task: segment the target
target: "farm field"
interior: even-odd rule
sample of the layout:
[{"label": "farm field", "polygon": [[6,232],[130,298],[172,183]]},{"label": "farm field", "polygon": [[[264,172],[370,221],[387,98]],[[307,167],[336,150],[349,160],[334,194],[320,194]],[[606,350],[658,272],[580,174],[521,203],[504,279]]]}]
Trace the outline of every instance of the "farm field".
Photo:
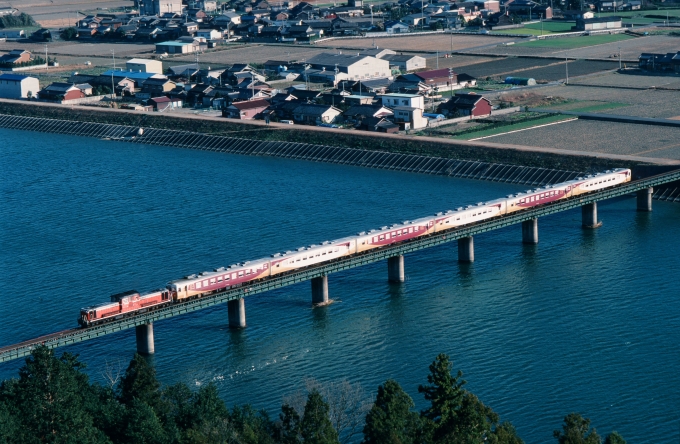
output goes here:
[{"label": "farm field", "polygon": [[[615,110],[596,110],[592,112],[651,118],[675,118],[680,116],[680,109],[678,105],[680,101],[680,91],[650,89],[646,90],[632,89],[619,89],[608,87],[597,87],[559,84],[547,86],[533,91],[546,96],[558,97],[569,100],[607,102],[612,103],[629,104],[625,107],[620,107]],[[511,101],[513,92],[502,92],[504,100]]]},{"label": "farm field", "polygon": [[436,56],[426,57],[427,69],[436,69],[438,64],[438,68],[455,68],[499,60],[495,57],[474,56],[456,55],[446,58],[440,55],[438,63],[437,62]]},{"label": "farm field", "polygon": [[522,47],[541,48],[572,49],[609,43],[618,42],[634,38],[628,35],[622,34],[615,34],[611,35],[598,35],[579,37],[552,39],[541,40],[519,43]]},{"label": "farm field", "polygon": [[576,151],[675,159],[680,159],[680,128],[617,123],[586,120],[579,119],[561,124],[527,130],[510,134],[503,134],[485,139],[490,142],[555,148]]},{"label": "farm field", "polygon": [[498,37],[491,35],[475,35],[453,34],[453,40],[450,34],[441,34],[436,34],[421,36],[409,36],[370,38],[345,40],[334,40],[318,43],[314,46],[318,48],[333,48],[356,49],[372,48],[374,45],[383,48],[388,48],[401,51],[430,52],[440,51],[442,53],[451,51],[451,44],[453,41],[453,50],[458,51],[490,45],[495,45],[513,40],[512,38],[504,37]]},{"label": "farm field", "polygon": [[[498,55],[505,55],[559,57],[567,55],[571,58],[608,59],[618,59],[617,55],[620,47],[622,60],[631,63],[637,63],[638,56],[644,52],[658,53],[675,52],[680,46],[680,38],[671,36],[656,35],[652,36],[625,39],[613,42],[568,49],[563,47],[547,46],[540,47],[536,46],[526,46],[530,42],[508,46],[502,45],[471,51],[479,55],[493,54]],[[594,38],[599,36],[587,36],[585,37],[568,37],[543,41],[539,43],[555,42],[565,40],[585,40]]]},{"label": "farm field", "polygon": [[[600,71],[618,69],[618,62],[608,62],[577,60],[570,60],[568,63],[568,73],[570,78],[595,73]],[[527,70],[521,72],[522,77],[530,77],[540,81],[546,81],[551,82],[565,79],[567,75],[564,61],[546,67]]]},{"label": "farm field", "polygon": [[[82,57],[87,60],[93,59],[97,56],[111,57],[111,50],[115,51],[117,57],[130,57],[142,54],[147,57],[154,52],[155,48],[154,44],[142,43],[90,43],[59,41],[47,43],[48,53],[49,56],[60,55],[67,55],[77,57]],[[45,54],[45,43],[18,43],[21,48],[37,54]],[[0,52],[8,52],[18,46],[17,42],[0,42]]]},{"label": "farm field", "polygon": [[624,71],[623,73],[615,72],[610,72],[581,79],[576,79],[570,83],[578,85],[605,86],[625,88],[633,88],[646,89],[654,87],[659,88],[680,90],[680,76],[674,75],[668,75],[664,76],[658,75],[647,75],[642,71],[634,70],[630,72]]},{"label": "farm field", "polygon": [[522,34],[545,35],[568,32],[571,32],[575,22],[559,22],[546,21],[542,22],[528,24],[522,28],[505,29],[494,32],[491,34]]},{"label": "farm field", "polygon": [[612,110],[630,105],[626,103],[608,102],[586,100],[584,101],[569,101],[558,105],[546,106],[545,109],[555,110],[570,111],[588,113],[594,113],[599,111],[616,112]]},{"label": "farm field", "polygon": [[460,67],[459,72],[468,74],[477,78],[497,77],[516,72],[537,67],[541,67],[558,62],[553,59],[531,58],[497,58],[488,62],[465,66]]}]

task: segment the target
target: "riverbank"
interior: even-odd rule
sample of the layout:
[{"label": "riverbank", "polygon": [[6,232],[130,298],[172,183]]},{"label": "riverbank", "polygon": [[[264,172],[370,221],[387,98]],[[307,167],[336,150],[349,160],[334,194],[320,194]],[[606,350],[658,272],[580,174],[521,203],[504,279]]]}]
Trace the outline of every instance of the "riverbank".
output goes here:
[{"label": "riverbank", "polygon": [[474,142],[425,137],[364,132],[296,125],[269,124],[259,121],[235,121],[225,118],[174,114],[141,113],[124,110],[79,106],[65,107],[57,104],[20,102],[9,100],[0,100],[0,114],[50,119],[123,125],[137,127],[188,131],[197,133],[265,141],[281,141],[344,147],[366,150],[418,155],[503,164],[576,171],[596,171],[616,167],[631,167],[642,164],[671,165],[680,165],[680,161],[663,159],[590,152],[579,152],[545,147],[499,144],[480,141]]}]

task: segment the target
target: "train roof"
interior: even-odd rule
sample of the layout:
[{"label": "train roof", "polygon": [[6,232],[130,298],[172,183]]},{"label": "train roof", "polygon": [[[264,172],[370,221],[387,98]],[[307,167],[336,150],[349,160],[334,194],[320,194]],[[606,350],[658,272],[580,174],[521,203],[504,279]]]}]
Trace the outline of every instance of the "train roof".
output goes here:
[{"label": "train roof", "polygon": [[111,307],[118,306],[120,302],[109,302],[105,303],[101,303],[96,305],[89,306],[82,308],[81,307],[81,311],[85,311],[93,309],[99,309],[107,307]]}]

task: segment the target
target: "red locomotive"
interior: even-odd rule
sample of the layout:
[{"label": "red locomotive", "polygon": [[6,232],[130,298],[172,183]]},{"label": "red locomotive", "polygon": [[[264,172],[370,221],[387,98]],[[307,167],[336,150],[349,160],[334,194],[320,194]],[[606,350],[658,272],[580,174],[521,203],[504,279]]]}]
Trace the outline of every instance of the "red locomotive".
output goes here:
[{"label": "red locomotive", "polygon": [[132,290],[112,295],[111,302],[81,309],[81,314],[79,320],[81,326],[86,327],[112,320],[120,319],[129,315],[141,313],[164,306],[171,302],[170,293],[168,289],[160,289],[141,295],[136,290]]}]

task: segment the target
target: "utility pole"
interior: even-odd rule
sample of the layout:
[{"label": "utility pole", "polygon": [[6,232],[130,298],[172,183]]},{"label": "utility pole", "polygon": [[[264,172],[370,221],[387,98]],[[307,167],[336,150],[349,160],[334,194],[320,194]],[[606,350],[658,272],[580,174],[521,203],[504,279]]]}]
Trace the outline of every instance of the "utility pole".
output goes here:
[{"label": "utility pole", "polygon": [[48,66],[49,68],[48,59],[48,53],[47,44],[45,44],[45,58],[46,68],[46,72],[48,72]]},{"label": "utility pole", "polygon": [[569,85],[568,84],[568,58],[566,54],[565,56],[565,63],[566,79],[565,84]]},{"label": "utility pole", "polygon": [[439,59],[438,51],[437,49],[436,55],[437,59],[436,57],[436,69],[439,69],[438,62],[439,62],[438,58]]},{"label": "utility pole", "polygon": [[620,71],[622,67],[621,64],[621,47],[618,47],[619,69]]},{"label": "utility pole", "polygon": [[541,30],[541,37],[543,34],[543,26],[542,15],[543,15],[541,12],[540,16]]},{"label": "utility pole", "polygon": [[115,50],[112,49],[111,52],[112,52],[113,62],[113,68],[111,72],[111,80],[112,84],[111,91],[111,98],[112,102],[114,101],[115,93],[114,79],[115,63]]},{"label": "utility pole", "polygon": [[450,53],[452,56],[453,52],[453,32],[451,32],[450,40],[451,46],[451,51]]}]

